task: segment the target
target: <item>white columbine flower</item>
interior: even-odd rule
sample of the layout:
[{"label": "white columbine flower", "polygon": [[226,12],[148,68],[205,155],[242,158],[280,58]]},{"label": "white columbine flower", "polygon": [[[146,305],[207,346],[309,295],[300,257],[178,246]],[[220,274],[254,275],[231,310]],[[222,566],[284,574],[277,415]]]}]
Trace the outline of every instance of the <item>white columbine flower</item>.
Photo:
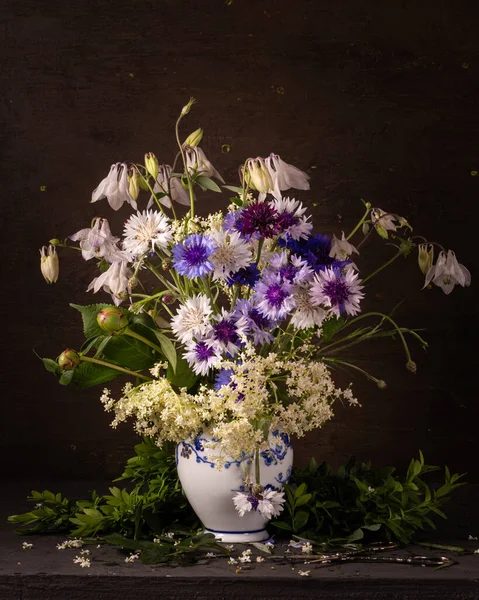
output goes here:
[{"label": "white columbine flower", "polygon": [[125,201],[131,205],[134,209],[138,208],[135,200],[131,195],[129,190],[128,167],[125,163],[116,163],[111,166],[108,176],[104,178],[93,192],[91,202],[95,202],[103,198],[107,198],[107,200],[112,209],[119,210]]},{"label": "white columbine flower", "polygon": [[267,489],[262,494],[262,498],[258,500],[258,505],[257,510],[266,518],[270,519],[274,516],[277,516],[282,513],[284,501],[285,503],[284,493],[271,489]]},{"label": "white columbine flower", "polygon": [[185,343],[189,342],[195,337],[204,336],[211,327],[210,320],[212,313],[212,308],[209,300],[205,294],[199,294],[199,295],[188,298],[184,304],[178,309],[177,313],[171,320],[171,328],[180,342]]},{"label": "white columbine flower", "polygon": [[[171,208],[172,201],[182,205],[190,206],[190,199],[188,191],[184,189],[179,178],[171,176],[172,168],[168,165],[160,165],[157,178],[154,185],[153,190],[155,194],[167,194],[159,198],[159,202],[168,208]],[[154,205],[156,205],[155,199],[151,196],[147,206],[149,208]]]},{"label": "white columbine flower", "polygon": [[85,228],[68,237],[73,241],[79,241],[79,245],[81,250],[82,256],[84,260],[89,260],[92,258],[103,258],[108,262],[112,262],[115,260],[120,260],[119,255],[120,252],[117,246],[119,238],[112,236],[110,228],[107,220],[102,218],[95,218],[92,228]]},{"label": "white columbine flower", "polygon": [[330,256],[337,259],[342,261],[346,260],[351,257],[353,253],[359,254],[358,250],[351,244],[346,240],[344,232],[342,232],[342,237],[340,241],[334,234],[333,237],[331,247]]},{"label": "white columbine flower", "polygon": [[53,245],[49,245],[48,248],[44,246],[40,249],[41,259],[40,268],[41,266],[41,272],[46,282],[50,284],[56,282],[58,278],[59,274],[59,262],[57,253],[56,249]]},{"label": "white columbine flower", "polygon": [[440,287],[445,294],[449,294],[454,288],[457,283],[463,287],[469,286],[471,281],[471,275],[468,269],[464,266],[458,263],[455,254],[452,250],[448,250],[447,254],[443,251],[440,252],[437,260],[436,265],[432,266],[427,273],[424,288],[431,282]]},{"label": "white columbine flower", "polygon": [[249,266],[253,259],[250,247],[241,237],[240,233],[235,231],[226,231],[222,230],[212,230],[210,234],[216,246],[216,248],[209,258],[214,267],[212,279],[214,280],[221,279],[225,280],[232,274],[243,268]]},{"label": "white columbine flower", "polygon": [[173,238],[169,220],[165,215],[157,211],[151,210],[147,210],[142,213],[138,212],[130,217],[125,224],[123,246],[134,258],[156,249],[166,249]]},{"label": "white columbine flower", "polygon": [[106,292],[111,294],[114,304],[118,306],[127,297],[128,283],[133,274],[126,261],[118,261],[112,263],[108,269],[98,277],[92,280],[88,287],[87,291],[93,290],[96,294],[102,287]]},{"label": "white columbine flower", "polygon": [[273,194],[276,199],[281,199],[281,191],[287,190],[291,188],[303,190],[310,190],[309,176],[298,168],[285,162],[277,155],[272,153],[265,161],[268,170],[273,183]]},{"label": "white columbine flower", "polygon": [[373,224],[377,231],[382,237],[387,238],[388,236],[387,231],[396,231],[398,222],[395,215],[386,212],[379,208],[376,208],[371,211],[371,219]]},{"label": "white columbine flower", "polygon": [[310,216],[303,216],[307,209],[297,200],[288,198],[275,198],[271,203],[279,214],[279,218],[281,225],[281,233],[280,237],[284,238],[288,237],[294,240],[304,239],[308,238],[311,233],[313,227],[312,223],[308,222]]},{"label": "white columbine flower", "polygon": [[188,172],[192,175],[196,172],[203,176],[211,178],[214,177],[223,183],[224,183],[224,179],[222,177],[208,159],[202,149],[198,146],[194,147],[185,147],[186,165]]}]

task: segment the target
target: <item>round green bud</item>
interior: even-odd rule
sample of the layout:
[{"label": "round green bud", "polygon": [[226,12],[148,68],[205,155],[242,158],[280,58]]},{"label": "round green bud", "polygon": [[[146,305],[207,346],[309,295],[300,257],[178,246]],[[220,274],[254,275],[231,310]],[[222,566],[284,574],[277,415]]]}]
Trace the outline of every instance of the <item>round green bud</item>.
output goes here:
[{"label": "round green bud", "polygon": [[61,353],[61,354],[58,358],[58,364],[62,370],[66,371],[71,370],[78,366],[80,363],[80,356],[75,350],[71,349],[67,349]]},{"label": "round green bud", "polygon": [[49,242],[52,246],[56,246],[61,244],[61,241],[59,239],[55,238],[54,238],[49,241]]},{"label": "round green bud", "polygon": [[101,310],[100,311],[97,316],[97,323],[103,330],[110,334],[121,333],[128,325],[128,318],[119,308],[113,307],[108,307]]}]

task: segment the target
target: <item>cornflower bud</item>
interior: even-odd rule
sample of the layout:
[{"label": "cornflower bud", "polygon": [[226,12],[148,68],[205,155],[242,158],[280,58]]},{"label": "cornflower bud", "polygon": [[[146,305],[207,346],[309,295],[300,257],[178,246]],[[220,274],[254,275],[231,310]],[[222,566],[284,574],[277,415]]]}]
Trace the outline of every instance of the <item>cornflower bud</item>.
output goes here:
[{"label": "cornflower bud", "polygon": [[198,128],[198,129],[191,133],[186,139],[183,145],[183,147],[188,147],[193,148],[197,146],[198,146],[201,141],[203,136],[203,132],[202,128]]},{"label": "cornflower bud", "polygon": [[172,263],[171,259],[164,258],[161,264],[162,270],[166,271],[171,269]]},{"label": "cornflower bud", "polygon": [[65,371],[71,370],[78,366],[81,363],[79,354],[73,349],[67,349],[62,352],[57,361],[60,368]]},{"label": "cornflower bud", "polygon": [[136,168],[133,168],[132,174],[129,177],[129,192],[131,197],[135,200],[138,198],[140,190],[140,179],[141,177]]},{"label": "cornflower bud", "polygon": [[113,307],[108,307],[99,311],[97,318],[98,325],[105,331],[110,334],[114,334],[121,333],[128,325],[128,321],[127,317],[119,308]]},{"label": "cornflower bud", "polygon": [[59,262],[57,253],[55,248],[51,243],[48,247],[44,246],[40,249],[41,259],[41,271],[43,276],[47,283],[51,284],[56,282],[58,278],[59,274]]},{"label": "cornflower bud", "polygon": [[148,172],[153,178],[156,181],[159,171],[159,165],[158,160],[154,153],[149,152],[145,154],[145,166]]},{"label": "cornflower bud", "polygon": [[434,248],[432,244],[418,244],[418,264],[420,269],[425,276],[429,270],[432,266],[434,258]]}]

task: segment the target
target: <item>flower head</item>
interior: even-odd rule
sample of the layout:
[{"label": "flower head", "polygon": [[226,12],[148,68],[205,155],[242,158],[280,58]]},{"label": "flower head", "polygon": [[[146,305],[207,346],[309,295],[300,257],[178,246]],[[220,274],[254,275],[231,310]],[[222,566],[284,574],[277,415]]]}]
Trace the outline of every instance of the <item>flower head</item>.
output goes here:
[{"label": "flower head", "polygon": [[175,245],[173,249],[173,265],[179,274],[186,276],[189,278],[204,277],[213,271],[215,267],[210,258],[216,248],[214,241],[209,235],[191,234],[182,242]]},{"label": "flower head", "polygon": [[359,254],[358,250],[351,244],[346,240],[344,232],[342,232],[342,236],[339,240],[334,234],[331,245],[330,256],[339,260],[343,261],[348,260],[350,256],[354,253]]},{"label": "flower head", "polygon": [[230,287],[235,284],[245,286],[253,287],[260,278],[260,272],[258,268],[257,263],[251,263],[251,264],[238,270],[227,279],[227,283]]},{"label": "flower head", "polygon": [[363,287],[357,278],[358,274],[351,269],[342,272],[336,268],[327,268],[316,273],[310,292],[313,305],[320,305],[330,308],[332,313],[339,317],[342,312],[353,316],[360,311],[359,302],[365,296],[361,291]]},{"label": "flower head", "polygon": [[245,237],[270,238],[275,236],[279,233],[278,212],[270,203],[255,200],[249,204],[246,208],[242,209],[236,217],[234,227],[238,231]]},{"label": "flower head", "polygon": [[281,319],[291,312],[295,305],[295,302],[292,293],[293,285],[288,281],[284,279],[277,273],[267,273],[256,285],[253,299],[260,313],[265,316],[271,319]]},{"label": "flower head", "polygon": [[308,175],[296,167],[283,161],[280,156],[272,153],[265,161],[268,170],[273,181],[273,194],[275,198],[281,199],[281,192],[291,188],[303,190],[309,190],[310,188]]},{"label": "flower head", "polygon": [[309,266],[317,272],[328,267],[343,267],[347,263],[341,262],[331,256],[331,249],[332,245],[329,236],[320,234],[315,234],[306,239],[295,240],[289,239],[285,242],[280,239],[280,245],[289,248],[292,252],[305,260]]},{"label": "flower head", "polygon": [[298,200],[287,198],[282,198],[273,200],[272,204],[278,213],[279,223],[278,227],[280,232],[281,237],[285,238],[289,237],[294,240],[298,240],[302,238],[308,238],[311,233],[313,227],[312,223],[308,222],[309,218],[304,216],[306,210]]},{"label": "flower head", "polygon": [[285,501],[284,493],[271,489],[267,489],[269,490],[264,491],[260,500],[259,500],[257,509],[264,517],[269,519],[275,516],[279,516],[283,509],[283,505]]},{"label": "flower head", "polygon": [[244,178],[249,186],[263,194],[270,192],[273,188],[273,181],[263,158],[257,157],[258,158],[248,160],[245,166]]},{"label": "flower head", "polygon": [[188,298],[184,304],[178,309],[177,314],[171,319],[171,328],[181,343],[191,342],[194,337],[203,337],[211,327],[210,318],[212,314],[212,308],[209,300],[205,294],[200,294],[195,296]]},{"label": "flower head", "polygon": [[[184,189],[179,178],[171,176],[172,168],[168,165],[159,165],[158,172],[153,189],[154,194],[164,194],[157,200],[162,204],[168,208],[171,208],[173,202],[183,205],[190,206],[190,200],[188,191]],[[149,208],[155,204],[155,200],[152,194],[146,207]]]},{"label": "flower head", "polygon": [[49,245],[48,248],[44,245],[40,250],[41,259],[40,264],[41,272],[46,282],[50,284],[52,283],[56,283],[59,275],[59,262],[57,253],[56,249],[53,245]]},{"label": "flower head", "polygon": [[396,231],[398,223],[395,214],[387,213],[380,208],[376,208],[371,211],[371,219],[374,226],[379,235],[384,238],[388,238],[388,234],[387,231]]},{"label": "flower head", "polygon": [[116,163],[111,166],[108,175],[104,178],[93,192],[91,202],[95,202],[103,198],[107,198],[107,200],[112,209],[119,210],[125,202],[129,203],[136,211],[137,205],[135,200],[131,195],[129,190],[128,167],[125,163]]},{"label": "flower head", "polygon": [[431,282],[440,287],[445,294],[449,294],[454,288],[457,283],[463,287],[469,286],[471,281],[471,275],[468,269],[463,265],[458,263],[455,254],[452,250],[448,250],[447,255],[443,250],[439,254],[437,263],[429,269],[426,275],[425,287]]},{"label": "flower head", "polygon": [[211,256],[211,261],[214,266],[213,280],[220,279],[226,279],[231,275],[237,272],[241,269],[248,267],[252,261],[252,256],[250,247],[241,237],[237,231],[230,232],[223,230],[217,230],[210,233],[216,247]]},{"label": "flower head", "polygon": [[116,260],[121,260],[120,251],[117,246],[118,238],[112,235],[107,219],[99,218],[95,218],[92,227],[83,229],[70,236],[71,241],[78,241],[84,261],[93,258],[103,258],[110,263]]},{"label": "flower head", "polygon": [[210,369],[214,368],[221,361],[221,355],[219,347],[213,340],[204,338],[198,341],[194,340],[187,343],[187,352],[182,356],[187,360],[188,364],[192,367],[195,374],[200,375],[206,375]]},{"label": "flower head", "polygon": [[215,316],[215,321],[212,326],[211,339],[215,341],[222,352],[225,352],[232,356],[236,356],[242,341],[245,337],[247,322],[244,316],[237,316],[233,313],[229,313],[223,308],[220,315]]},{"label": "flower head", "polygon": [[263,315],[253,303],[253,301],[241,299],[236,304],[234,308],[235,313],[242,316],[246,319],[246,324],[248,335],[252,335],[253,337],[254,344],[262,345],[270,342],[275,338],[270,331],[276,327],[275,321],[272,319]]},{"label": "flower head", "polygon": [[111,294],[113,301],[117,306],[128,297],[127,294],[129,281],[133,274],[126,261],[118,261],[112,263],[108,270],[103,273],[98,277],[94,278],[89,285],[87,291],[93,290],[96,294],[102,287],[106,292]]},{"label": "flower head", "polygon": [[138,212],[130,217],[125,224],[123,246],[133,257],[138,257],[148,252],[157,249],[166,249],[173,238],[168,218],[163,214],[157,211],[147,210],[142,213]]},{"label": "flower head", "polygon": [[293,295],[295,303],[295,308],[291,317],[291,324],[297,329],[308,329],[316,326],[320,327],[327,315],[327,312],[321,307],[313,304],[311,296],[309,283],[303,285],[296,285],[293,289]]},{"label": "flower head", "polygon": [[199,146],[193,147],[187,146],[185,149],[187,171],[192,175],[196,173],[209,177],[214,177],[223,183],[224,183],[224,179],[222,177],[208,159],[203,151]]}]

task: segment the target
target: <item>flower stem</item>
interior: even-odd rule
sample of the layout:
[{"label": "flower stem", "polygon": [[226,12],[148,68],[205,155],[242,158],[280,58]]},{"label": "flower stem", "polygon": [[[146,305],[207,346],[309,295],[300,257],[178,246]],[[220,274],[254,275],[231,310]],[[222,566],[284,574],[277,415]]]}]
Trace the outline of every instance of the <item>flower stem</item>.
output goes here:
[{"label": "flower stem", "polygon": [[156,351],[161,355],[163,355],[163,352],[160,347],[141,335],[135,332],[128,328],[127,328],[121,333],[124,335],[135,338],[136,339],[149,346]]},{"label": "flower stem", "polygon": [[145,381],[152,381],[152,378],[139,373],[107,362],[102,360],[97,359],[82,355],[80,355],[80,360],[84,362],[88,362],[96,364],[110,368],[118,371],[144,380]]},{"label": "flower stem", "polygon": [[254,457],[255,463],[255,483],[260,485],[261,484],[260,479],[260,451],[258,448],[255,453],[255,459]]},{"label": "flower stem", "polygon": [[358,230],[362,225],[366,219],[369,214],[370,210],[371,207],[367,204],[365,213],[363,216],[354,228],[347,237],[346,239],[349,240]]},{"label": "flower stem", "polygon": [[400,256],[404,254],[401,250],[394,255],[394,256],[381,266],[366,277],[362,280],[362,283],[364,283],[380,272],[391,264]]}]

